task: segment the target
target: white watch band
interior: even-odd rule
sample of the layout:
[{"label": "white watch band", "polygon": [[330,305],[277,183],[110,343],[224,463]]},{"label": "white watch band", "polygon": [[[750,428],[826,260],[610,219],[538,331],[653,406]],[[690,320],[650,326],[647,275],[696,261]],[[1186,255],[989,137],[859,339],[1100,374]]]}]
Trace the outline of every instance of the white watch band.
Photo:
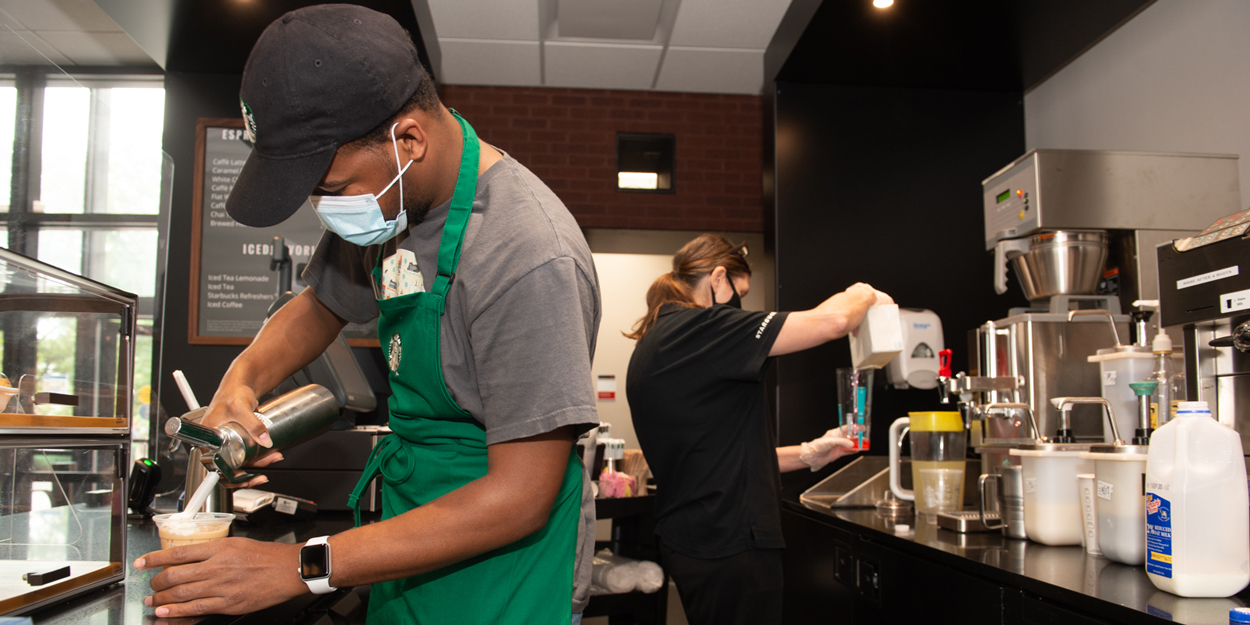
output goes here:
[{"label": "white watch band", "polygon": [[[332,574],[330,546],[328,542],[329,535],[314,538],[307,541],[305,546],[323,544],[326,546],[327,560],[327,574],[323,577],[311,580],[303,579],[312,594],[326,594],[337,590],[328,583]],[[301,574],[302,580],[302,567],[298,570]]]}]

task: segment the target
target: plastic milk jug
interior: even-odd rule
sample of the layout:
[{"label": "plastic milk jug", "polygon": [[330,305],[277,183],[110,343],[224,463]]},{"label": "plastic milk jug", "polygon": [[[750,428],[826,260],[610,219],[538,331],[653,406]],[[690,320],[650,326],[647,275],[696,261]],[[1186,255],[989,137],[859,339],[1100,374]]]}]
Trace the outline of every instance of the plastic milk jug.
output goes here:
[{"label": "plastic milk jug", "polygon": [[1213,419],[1206,402],[1183,402],[1178,405],[1177,418],[1159,428],[1151,438],[1146,470],[1146,571],[1151,582],[1161,590],[1184,597],[1228,597],[1239,592],[1250,583],[1250,502],[1241,441],[1238,433]]}]

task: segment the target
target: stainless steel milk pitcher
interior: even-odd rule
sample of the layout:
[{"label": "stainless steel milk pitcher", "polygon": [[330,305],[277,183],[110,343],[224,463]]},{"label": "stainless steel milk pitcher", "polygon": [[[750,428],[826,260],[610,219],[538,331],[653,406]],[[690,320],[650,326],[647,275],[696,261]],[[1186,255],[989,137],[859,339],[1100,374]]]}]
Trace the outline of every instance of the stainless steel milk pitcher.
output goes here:
[{"label": "stainless steel milk pitcher", "polygon": [[258,445],[240,424],[231,422],[215,428],[198,423],[208,408],[201,408],[167,420],[164,431],[168,436],[205,450],[201,460],[206,469],[218,471],[227,482],[239,483],[251,478],[250,474],[235,475],[235,471],[257,458],[296,446],[332,429],[339,414],[339,405],[331,392],[320,385],[310,384],[270,400],[259,406],[254,413],[266,426],[273,444],[269,449]]}]

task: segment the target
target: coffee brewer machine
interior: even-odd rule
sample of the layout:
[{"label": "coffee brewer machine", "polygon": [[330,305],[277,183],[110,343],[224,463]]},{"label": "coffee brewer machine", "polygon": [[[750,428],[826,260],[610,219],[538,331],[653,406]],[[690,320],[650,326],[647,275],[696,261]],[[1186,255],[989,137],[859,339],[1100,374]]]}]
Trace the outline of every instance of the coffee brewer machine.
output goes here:
[{"label": "coffee brewer machine", "polygon": [[[1049,400],[1062,396],[1099,397],[1102,383],[1097,365],[1086,360],[1099,349],[1116,347],[1118,336],[1129,337],[1128,311],[1134,300],[1159,297],[1155,245],[1192,234],[1218,217],[1237,210],[1240,199],[1237,156],[1038,149],[1029,152],[983,181],[986,250],[994,250],[996,291],[1005,293],[1008,263],[1031,304],[969,332],[972,374],[988,378],[1017,378],[1015,390],[986,392],[985,402],[1023,404],[1032,408],[1040,433],[1028,432],[1027,420],[987,418],[973,427],[973,444],[984,452],[997,443],[1055,434],[1060,416]],[[1103,419],[1097,405],[1081,405],[1071,411],[1071,432],[1080,442],[1104,442]],[[1073,310],[1109,312],[1117,333],[1107,326],[1107,313],[1072,315]]]},{"label": "coffee brewer machine", "polygon": [[1250,419],[1237,415],[1245,412],[1250,398],[1250,270],[1243,272],[1240,265],[1250,263],[1250,209],[1217,220],[1199,235],[1160,245],[1157,249],[1160,284],[1161,325],[1180,326],[1184,341],[1186,391],[1189,400],[1206,401],[1219,421],[1233,428],[1241,435],[1243,448],[1250,451]]}]

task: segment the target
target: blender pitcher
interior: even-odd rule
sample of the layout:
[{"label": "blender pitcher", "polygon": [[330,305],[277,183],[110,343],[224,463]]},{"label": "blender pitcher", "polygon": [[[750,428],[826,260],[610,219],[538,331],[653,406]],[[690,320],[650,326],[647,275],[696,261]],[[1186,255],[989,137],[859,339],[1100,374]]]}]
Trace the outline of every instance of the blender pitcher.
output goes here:
[{"label": "blender pitcher", "polygon": [[[900,499],[915,501],[916,513],[932,516],[942,512],[959,510],[962,504],[967,436],[961,415],[957,412],[911,412],[908,417],[897,419],[891,426],[889,431],[890,489]],[[911,456],[913,491],[901,488],[899,448],[905,427],[911,432]]]}]

